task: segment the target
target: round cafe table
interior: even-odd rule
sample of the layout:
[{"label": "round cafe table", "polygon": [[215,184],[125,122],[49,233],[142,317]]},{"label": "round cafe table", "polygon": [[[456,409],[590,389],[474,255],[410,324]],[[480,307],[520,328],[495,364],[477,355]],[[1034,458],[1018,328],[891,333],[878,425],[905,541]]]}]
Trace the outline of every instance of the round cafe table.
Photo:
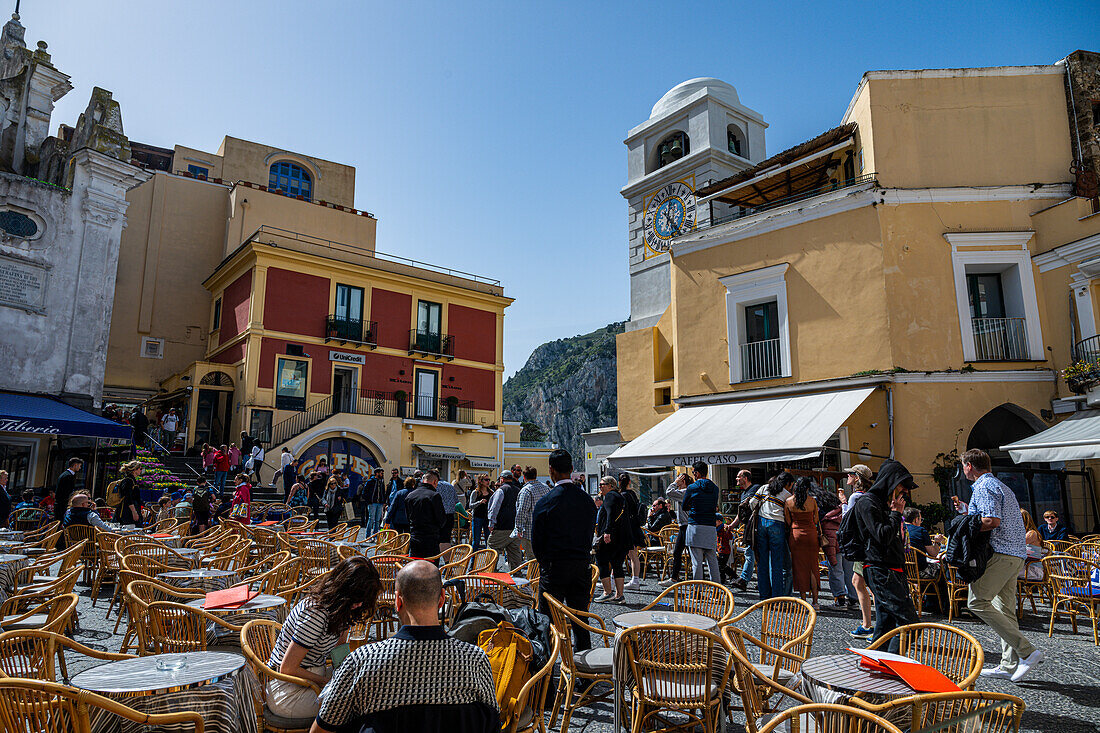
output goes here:
[{"label": "round cafe table", "polygon": [[21,554],[0,554],[0,602],[6,599],[14,587],[16,575],[21,569],[30,565],[32,561],[28,556]]},{"label": "round cafe table", "polygon": [[[848,704],[852,696],[858,694],[863,701],[873,704],[882,704],[890,700],[915,694],[915,690],[894,676],[872,671],[860,665],[860,657],[853,653],[813,657],[803,662],[798,675],[792,680],[791,687],[796,690],[800,686],[803,693],[816,703]],[[911,711],[900,708],[885,717],[896,725],[904,722]]]},{"label": "round cafe table", "polygon": [[22,542],[16,540],[0,539],[0,553],[17,554],[22,554],[15,551],[22,546]]},{"label": "round cafe table", "polygon": [[636,611],[619,614],[613,618],[613,622],[618,629],[626,629],[636,626],[654,624],[665,624],[691,627],[706,631],[714,631],[717,625],[715,620],[702,615],[684,612],[650,610],[648,611]]},{"label": "round cafe table", "polygon": [[169,584],[185,588],[190,588],[204,592],[209,592],[228,588],[236,577],[236,573],[232,571],[212,569],[193,570],[158,573],[157,578],[166,580]]},{"label": "round cafe table", "polygon": [[[157,714],[184,710],[195,711],[202,716],[206,730],[215,733],[229,733],[233,731],[256,733],[256,718],[251,697],[259,692],[258,682],[242,655],[221,652],[199,651],[195,652],[146,656],[106,663],[77,674],[71,680],[71,685],[116,699],[142,713]],[[93,721],[93,730],[117,730],[120,720],[101,713]],[[184,665],[176,669],[161,668],[177,666],[182,661]]]},{"label": "round cafe table", "polygon": [[16,530],[2,529],[0,532],[0,541],[10,541],[18,543],[22,542],[24,538],[24,532]]},{"label": "round cafe table", "polygon": [[[261,594],[256,596],[238,608],[204,608],[205,599],[201,598],[188,601],[186,605],[201,609],[215,615],[228,616],[229,623],[237,623],[231,619],[236,615],[250,615],[254,618],[259,617],[281,620],[279,616],[279,609],[285,609],[286,599],[275,595]],[[265,611],[270,613],[260,613]]]}]

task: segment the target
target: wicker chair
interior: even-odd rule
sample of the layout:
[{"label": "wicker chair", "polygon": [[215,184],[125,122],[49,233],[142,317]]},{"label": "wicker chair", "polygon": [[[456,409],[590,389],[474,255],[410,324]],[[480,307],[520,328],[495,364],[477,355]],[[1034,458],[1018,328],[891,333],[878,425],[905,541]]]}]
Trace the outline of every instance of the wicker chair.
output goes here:
[{"label": "wicker chair", "polygon": [[[1013,695],[993,692],[968,690],[964,691],[915,695],[892,700],[882,704],[871,704],[857,698],[852,699],[852,703],[876,715],[900,722],[901,716],[900,711],[909,709],[907,730],[927,730],[943,724],[948,724],[942,730],[961,733],[965,731],[979,731],[983,733],[1017,733],[1026,706],[1023,700]],[[954,726],[951,721],[961,718]]]},{"label": "wicker chair", "polygon": [[928,578],[921,576],[919,568],[919,558],[924,557],[927,564],[928,558],[927,554],[916,548],[911,547],[905,549],[905,559],[904,566],[910,594],[919,618],[923,612],[923,604],[925,596],[930,592],[934,593],[940,608],[943,609],[943,601],[939,589],[939,576]]},{"label": "wicker chair", "polygon": [[[61,530],[60,520],[51,520],[35,530],[24,530],[23,541],[25,544],[38,542],[47,536]],[[11,529],[15,529],[13,526]]]},{"label": "wicker chair", "polygon": [[[42,582],[47,578],[56,578],[66,574],[74,568],[80,560],[87,543],[83,540],[61,552],[47,553],[35,559],[32,564],[20,569],[17,573],[14,580],[16,587],[21,587]],[[50,575],[49,571],[54,565],[58,565],[58,574],[54,576]]]},{"label": "wicker chair", "polygon": [[0,671],[7,676],[51,681],[56,681],[55,660],[60,665],[62,680],[68,685],[67,666],[64,653],[66,649],[94,659],[112,661],[133,658],[134,655],[103,652],[90,648],[63,635],[43,630],[19,630],[0,634]]},{"label": "wicker chair", "polygon": [[[556,634],[564,640],[559,649],[561,660],[558,686],[552,708],[551,718],[548,725],[552,728],[560,710],[562,714],[561,733],[566,733],[573,713],[577,708],[612,699],[613,691],[611,687],[613,656],[611,645],[614,639],[614,633],[607,630],[603,618],[595,614],[568,608],[547,593],[544,597],[549,607],[552,625]],[[575,652],[571,640],[571,632],[575,627],[583,629],[602,644],[587,650]],[[594,691],[604,682],[610,687],[600,692]]]},{"label": "wicker chair", "polygon": [[99,531],[96,527],[89,525],[71,525],[64,530],[64,534],[66,547],[71,547],[84,542],[80,560],[85,565],[85,573],[83,579],[83,584],[88,585],[93,582],[98,569],[98,537]]},{"label": "wicker chair", "polygon": [[267,663],[271,656],[282,625],[270,620],[251,620],[245,624],[240,633],[240,641],[242,652],[259,680],[259,694],[253,697],[258,729],[262,731],[272,731],[276,733],[308,733],[315,718],[289,719],[273,713],[267,705],[267,683],[276,680],[291,682],[320,694],[320,688],[315,682],[302,678],[272,670]]},{"label": "wicker chair", "polygon": [[392,625],[396,631],[396,592],[395,588],[397,572],[411,559],[403,556],[391,555],[377,555],[371,560],[380,576],[382,588],[377,600],[377,605],[373,623],[380,639],[385,637]]},{"label": "wicker chair", "polygon": [[203,557],[203,563],[207,568],[212,569],[231,571],[237,571],[247,565],[251,540],[245,539],[240,539],[225,549]]},{"label": "wicker chair", "polygon": [[21,586],[15,594],[7,598],[0,606],[0,613],[8,613],[25,610],[29,605],[34,605],[59,595],[74,593],[76,581],[83,572],[83,566],[78,564],[61,576],[46,576],[33,582]]},{"label": "wicker chair", "polygon": [[75,619],[78,596],[74,593],[68,593],[43,600],[21,612],[9,612],[8,607],[21,607],[17,600],[19,596],[10,597],[0,607],[0,627],[8,631],[25,630],[39,630],[62,634],[67,631]]},{"label": "wicker chair", "polygon": [[166,714],[147,714],[139,712],[123,704],[88,691],[76,689],[52,682],[13,678],[0,678],[0,729],[11,731],[35,731],[39,733],[89,733],[93,730],[91,721],[100,711],[146,726],[190,725],[196,733],[204,733],[204,725],[201,716],[194,712],[182,712]]},{"label": "wicker chair", "polygon": [[[780,707],[787,700],[792,700],[796,704],[807,704],[813,702],[800,692],[789,688],[777,681],[772,674],[750,659],[745,642],[754,640],[746,633],[731,624],[722,627],[722,638],[732,665],[732,687],[740,695],[745,718],[746,733],[757,733],[766,721],[766,716]],[[804,660],[787,652],[776,650],[773,654],[783,663],[774,665],[775,669],[800,665]]]},{"label": "wicker chair", "polygon": [[[123,571],[121,583],[123,587],[123,600],[127,613],[128,622],[120,649],[124,652],[131,648],[142,654],[149,653],[152,648],[148,636],[148,618],[147,611],[149,604],[159,601],[169,601],[181,603],[205,597],[205,593],[173,586]],[[119,618],[116,622],[115,634],[122,615],[120,610]]]},{"label": "wicker chair", "polygon": [[[642,731],[649,725],[659,722],[663,730],[701,728],[706,733],[716,733],[725,714],[723,695],[729,679],[730,667],[722,639],[716,634],[689,627],[660,624],[637,626],[622,631],[617,642],[633,678],[631,694],[634,731]],[[671,712],[686,717],[686,721],[673,725],[670,720],[661,720],[662,714]]]},{"label": "wicker chair", "polygon": [[[1022,619],[1024,602],[1026,600],[1030,601],[1033,613],[1037,613],[1036,597],[1040,598],[1049,604],[1053,604],[1053,591],[1041,559],[1035,559],[1027,558],[1025,562],[1025,567],[1024,577],[1017,578],[1017,617]],[[1041,578],[1035,579],[1028,577],[1028,570],[1034,566],[1041,570]]]},{"label": "wicker chair", "polygon": [[546,733],[545,715],[547,711],[548,692],[552,684],[552,672],[562,646],[562,639],[559,634],[553,633],[552,646],[547,663],[541,668],[525,683],[512,703],[513,714],[502,728],[502,733]]},{"label": "wicker chair", "polygon": [[322,575],[332,569],[339,560],[338,546],[327,540],[308,538],[298,539],[298,554],[303,573],[310,576],[317,575]]},{"label": "wicker chair", "polygon": [[[742,631],[741,638],[742,646],[746,641],[752,648],[754,653],[746,654],[746,658],[755,658],[754,664],[759,672],[781,685],[790,681],[798,671],[801,664],[810,656],[817,613],[808,602],[792,597],[780,597],[758,602],[741,613],[728,619],[725,623],[728,627],[738,623]],[[747,633],[748,624],[745,620],[758,613],[760,617],[760,636],[755,637]]]},{"label": "wicker chair", "polygon": [[[677,536],[680,530],[678,525],[674,524],[670,524],[660,530],[659,535],[661,542],[665,549],[661,574],[662,578],[669,577],[669,571],[675,561],[675,550],[677,542]],[[681,558],[682,566],[689,567],[688,551],[685,546],[681,552]]]},{"label": "wicker chair", "polygon": [[117,576],[119,568],[119,556],[115,551],[115,544],[120,535],[107,532],[100,532],[97,536],[97,551],[98,557],[96,574],[91,589],[92,607],[94,608],[103,584],[107,582],[115,586],[107,613],[108,617],[118,595],[117,582]]},{"label": "wicker chair", "polygon": [[368,543],[373,543],[377,548],[381,548],[396,538],[398,534],[395,530],[387,529],[383,529],[368,537],[365,541]]},{"label": "wicker chair", "polygon": [[151,578],[155,578],[159,574],[171,572],[178,572],[180,568],[160,562],[157,560],[144,555],[123,555],[120,559],[120,570],[132,572]]},{"label": "wicker chair", "polygon": [[126,557],[141,556],[150,558],[164,565],[169,566],[176,570],[192,570],[197,562],[191,557],[183,555],[172,548],[156,541],[146,541],[144,542],[130,542],[125,544],[124,554]]},{"label": "wicker chair", "polygon": [[787,733],[903,733],[900,729],[883,718],[859,709],[843,705],[815,703],[793,707],[778,713],[765,725],[757,730],[761,733],[771,733],[775,731],[783,731]]},{"label": "wicker chair", "polygon": [[652,533],[647,530],[643,530],[646,542],[646,546],[639,548],[643,580],[650,563],[653,563],[659,570],[659,579],[663,580],[666,565],[665,560],[667,556],[667,550],[663,541],[660,535]]},{"label": "wicker chair", "polygon": [[465,584],[465,598],[470,601],[483,596],[488,596],[495,603],[509,609],[525,607],[535,608],[537,604],[536,597],[515,585],[496,578],[480,575],[464,575],[453,579]]},{"label": "wicker chair", "polygon": [[522,590],[523,593],[531,596],[534,600],[533,606],[537,606],[537,600],[540,595],[540,580],[541,574],[540,567],[536,559],[532,559],[516,567],[510,574],[516,577],[522,577],[527,579],[528,583]]},{"label": "wicker chair", "polygon": [[39,529],[46,523],[46,519],[48,515],[45,509],[34,507],[27,507],[22,509],[14,510],[9,521],[10,528],[16,531],[20,531],[25,533],[34,531]]},{"label": "wicker chair", "polygon": [[497,551],[492,549],[484,549],[471,553],[468,557],[468,569],[467,574],[473,575],[485,572],[491,572],[495,570],[497,564],[498,556]]},{"label": "wicker chair", "polygon": [[947,590],[948,623],[952,621],[954,617],[959,616],[961,609],[966,607],[969,590],[969,584],[962,580],[954,566],[944,563],[946,575],[945,579]]},{"label": "wicker chair", "polygon": [[27,540],[26,538],[19,551],[30,556],[36,556],[51,552],[55,550],[58,543],[63,534],[62,530],[58,529],[40,536],[34,540]]},{"label": "wicker chair", "polygon": [[149,604],[147,610],[149,640],[154,654],[202,651],[207,650],[207,624],[214,624],[237,636],[243,627],[231,624],[219,617],[197,608],[177,603],[158,601]]},{"label": "wicker chair", "polygon": [[673,584],[663,591],[649,604],[640,610],[646,611],[651,610],[659,604],[669,606],[672,611],[693,613],[705,616],[721,623],[732,617],[734,612],[735,598],[732,592],[724,586],[714,582],[702,580],[690,580]]},{"label": "wicker chair", "polygon": [[1052,635],[1055,618],[1060,613],[1070,616],[1073,633],[1077,634],[1077,614],[1087,613],[1092,625],[1094,645],[1100,644],[1098,633],[1098,607],[1100,596],[1092,588],[1091,579],[1094,572],[1100,573],[1100,563],[1078,557],[1066,555],[1044,557],[1043,562],[1054,598],[1052,606],[1048,636]]},{"label": "wicker chair", "polygon": [[980,642],[970,634],[956,627],[935,623],[915,623],[896,628],[869,644],[868,649],[885,649],[894,637],[899,637],[900,646],[899,653],[938,670],[964,690],[972,689],[984,663],[984,653]]}]

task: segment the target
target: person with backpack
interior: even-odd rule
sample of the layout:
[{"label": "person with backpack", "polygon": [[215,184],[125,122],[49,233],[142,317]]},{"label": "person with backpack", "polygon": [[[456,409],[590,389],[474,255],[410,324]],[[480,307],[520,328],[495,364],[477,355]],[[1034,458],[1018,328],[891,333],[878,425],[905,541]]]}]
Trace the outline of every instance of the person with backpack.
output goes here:
[{"label": "person with backpack", "polygon": [[838,498],[841,502],[841,523],[837,531],[838,546],[840,546],[844,577],[848,593],[848,605],[858,607],[861,615],[861,624],[849,635],[862,640],[870,639],[873,629],[871,596],[864,578],[864,569],[862,555],[862,547],[851,547],[848,552],[844,551],[845,540],[844,535],[845,519],[858,500],[872,485],[872,473],[869,467],[863,464],[857,464],[847,469],[846,485],[850,493],[846,495],[843,489],[838,489]]},{"label": "person with backpack", "polygon": [[[903,465],[893,459],[886,459],[881,466],[875,482],[850,510],[854,524],[850,527],[851,541],[857,541],[863,546],[863,569],[868,588],[876,600],[876,619],[871,641],[877,640],[897,627],[917,622],[918,617],[910,595],[904,567],[905,561],[904,542],[902,536],[903,512],[906,505],[908,493],[916,488],[912,475]],[[900,636],[893,636],[886,651],[899,653]]]},{"label": "person with backpack", "polygon": [[204,481],[200,481],[193,490],[191,502],[192,506],[191,521],[189,532],[193,535],[209,529],[211,525],[211,510],[212,488]]}]

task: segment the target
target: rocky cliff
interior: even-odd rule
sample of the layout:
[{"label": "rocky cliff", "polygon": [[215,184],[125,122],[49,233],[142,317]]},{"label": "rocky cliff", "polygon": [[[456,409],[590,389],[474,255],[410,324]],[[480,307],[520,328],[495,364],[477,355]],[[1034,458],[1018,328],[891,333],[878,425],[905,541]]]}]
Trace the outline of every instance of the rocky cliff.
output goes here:
[{"label": "rocky cliff", "polygon": [[593,428],[615,425],[617,421],[616,361],[615,336],[624,331],[624,322],[617,322],[587,334],[548,342],[536,348],[524,366],[503,384],[504,419],[533,423],[548,434],[547,438],[569,451],[578,463],[583,456],[583,441],[581,434]]}]

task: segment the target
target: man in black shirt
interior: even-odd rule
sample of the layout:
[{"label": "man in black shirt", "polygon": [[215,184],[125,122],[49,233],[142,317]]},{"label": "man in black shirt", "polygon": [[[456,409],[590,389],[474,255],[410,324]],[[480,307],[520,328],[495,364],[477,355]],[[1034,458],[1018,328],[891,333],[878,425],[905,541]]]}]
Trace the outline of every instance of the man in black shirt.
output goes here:
[{"label": "man in black shirt", "polygon": [[[531,543],[540,567],[540,590],[564,603],[569,608],[587,611],[590,603],[591,583],[590,558],[597,512],[593,499],[583,488],[571,481],[573,462],[568,452],[559,449],[552,452],[549,458],[549,473],[554,486],[535,506],[532,515]],[[585,650],[591,647],[590,635],[586,630],[573,627],[577,650]],[[540,599],[540,612],[549,615],[549,605],[544,599]]]},{"label": "man in black shirt", "polygon": [[83,467],[83,459],[74,457],[69,459],[67,470],[62,472],[56,483],[54,512],[56,520],[61,521],[68,506],[69,499],[76,487],[76,477]]},{"label": "man in black shirt", "polygon": [[439,539],[447,521],[442,499],[435,487],[439,480],[439,473],[434,469],[430,469],[422,478],[420,484],[405,497],[405,509],[410,528],[409,556],[416,558],[429,558],[439,554]]}]

